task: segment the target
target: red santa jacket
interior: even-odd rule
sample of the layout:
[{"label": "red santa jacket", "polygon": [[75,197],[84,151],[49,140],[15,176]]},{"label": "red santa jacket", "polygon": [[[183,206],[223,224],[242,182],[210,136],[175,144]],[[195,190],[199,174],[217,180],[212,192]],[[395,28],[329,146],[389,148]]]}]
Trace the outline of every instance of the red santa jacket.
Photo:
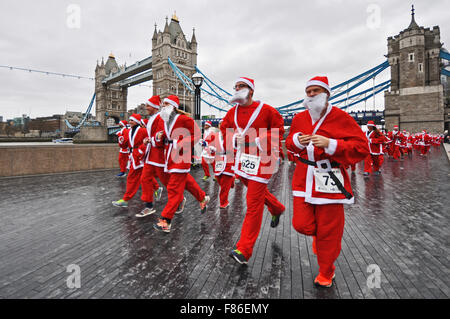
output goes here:
[{"label": "red santa jacket", "polygon": [[147,137],[147,133],[146,128],[138,127],[133,130],[133,128],[128,129],[128,134],[124,134],[122,142],[119,138],[119,146],[122,148],[130,148],[130,155],[129,155],[132,166],[135,169],[143,168],[144,164],[142,157],[142,153],[139,150],[139,148],[142,144],[145,137]]},{"label": "red santa jacket", "polygon": [[378,132],[376,133],[373,129],[371,132],[367,131],[366,134],[369,144],[370,154],[375,155],[381,155],[383,154],[383,150],[382,146],[386,139],[382,133]]},{"label": "red santa jacket", "polygon": [[[286,140],[286,148],[293,152],[297,163],[292,182],[293,196],[304,197],[306,203],[317,204],[350,204],[354,203],[349,177],[345,168],[366,158],[369,153],[369,148],[365,134],[351,116],[338,108],[329,105],[325,114],[319,121],[313,123],[308,111],[299,112],[293,119],[289,135]],[[325,149],[316,147],[310,143],[307,147],[299,143],[298,138],[300,134],[310,135],[315,134],[330,138],[329,146]],[[331,169],[352,198],[347,198],[332,182],[327,172]],[[320,164],[323,169],[322,163],[328,166],[325,172],[317,167],[301,162],[299,158]]]},{"label": "red santa jacket", "polygon": [[161,167],[165,167],[164,146],[160,144],[157,146],[155,139],[157,133],[164,130],[164,122],[158,114],[154,114],[149,120],[146,127],[147,133],[147,137],[149,138],[149,142],[147,145],[143,144],[139,147],[139,153],[141,154],[145,164]]},{"label": "red santa jacket", "polygon": [[224,139],[221,132],[217,132],[214,141],[211,142],[211,146],[216,150],[214,159],[215,159],[214,173],[217,176],[224,174],[224,175],[233,176],[235,175],[233,169],[234,161],[227,161],[227,157],[225,151]]},{"label": "red santa jacket", "polygon": [[[115,134],[118,136],[119,146],[120,146],[120,142],[121,140],[123,144],[124,139],[124,135],[127,135],[129,129],[125,127],[123,127],[120,131]],[[129,149],[127,148],[120,147],[120,151],[119,151],[120,153],[129,154]]]},{"label": "red santa jacket", "polygon": [[196,143],[200,140],[201,132],[198,126],[191,117],[181,114],[176,114],[171,123],[164,123],[163,139],[155,141],[157,145],[163,143],[165,146],[165,162],[164,171],[170,173],[187,173],[190,171],[191,163],[191,155],[192,149]]},{"label": "red santa jacket", "polygon": [[[215,157],[215,148],[214,143],[216,140],[218,133],[219,132],[215,132],[212,128],[207,129],[209,130],[205,130],[204,135],[203,141],[206,142],[206,146],[203,147],[203,150],[201,156],[207,159],[213,160]],[[213,148],[209,147],[213,145]]]},{"label": "red santa jacket", "polygon": [[[236,105],[228,111],[221,124],[221,130],[227,154],[227,161],[234,161],[234,173],[245,178],[263,183],[268,183],[276,166],[275,152],[280,149],[281,141],[284,131],[284,122],[282,117],[278,111],[271,106],[255,100],[250,106],[244,106]],[[245,139],[245,143],[242,147],[236,144],[236,138],[238,134],[242,135]],[[230,156],[233,148],[236,149],[235,160]]]}]

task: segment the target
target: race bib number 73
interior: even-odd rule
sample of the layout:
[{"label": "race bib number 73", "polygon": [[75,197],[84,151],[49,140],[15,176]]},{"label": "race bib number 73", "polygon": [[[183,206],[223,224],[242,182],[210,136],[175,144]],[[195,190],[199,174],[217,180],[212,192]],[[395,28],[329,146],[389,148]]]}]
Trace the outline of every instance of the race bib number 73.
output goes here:
[{"label": "race bib number 73", "polygon": [[[327,172],[319,172],[319,169],[315,168],[314,168],[315,190],[316,192],[329,193],[341,193],[341,192],[331,177]],[[336,176],[341,183],[343,186],[344,184],[344,179],[342,174],[339,168],[333,168],[332,171]]]}]

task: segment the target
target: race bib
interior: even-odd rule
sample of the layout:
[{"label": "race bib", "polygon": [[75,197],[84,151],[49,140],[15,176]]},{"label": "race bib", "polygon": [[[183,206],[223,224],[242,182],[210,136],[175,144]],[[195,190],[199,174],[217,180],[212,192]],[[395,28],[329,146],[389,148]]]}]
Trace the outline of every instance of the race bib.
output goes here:
[{"label": "race bib", "polygon": [[220,172],[224,170],[225,168],[225,162],[223,161],[216,161],[215,164],[215,170],[216,172]]},{"label": "race bib", "polygon": [[240,158],[241,166],[241,170],[247,174],[252,175],[257,175],[260,163],[260,157],[247,154],[241,154]]},{"label": "race bib", "polygon": [[[315,191],[317,192],[328,193],[341,193],[341,192],[331,177],[327,172],[319,172],[319,168],[314,168],[315,187]],[[343,186],[344,184],[344,179],[342,174],[339,168],[333,168],[332,171],[341,183]]]}]

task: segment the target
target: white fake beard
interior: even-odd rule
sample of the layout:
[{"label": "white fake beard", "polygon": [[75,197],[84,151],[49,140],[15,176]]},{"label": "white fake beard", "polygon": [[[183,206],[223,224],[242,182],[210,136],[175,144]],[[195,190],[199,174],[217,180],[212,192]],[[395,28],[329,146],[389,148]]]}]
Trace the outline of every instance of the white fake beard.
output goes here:
[{"label": "white fake beard", "polygon": [[248,101],[248,97],[250,90],[247,88],[245,88],[235,92],[233,96],[230,98],[229,102],[232,103],[236,103],[241,104],[239,105],[246,104]]},{"label": "white fake beard", "polygon": [[170,106],[167,106],[163,107],[161,111],[160,110],[160,115],[164,122],[168,122],[169,119],[172,112],[173,112],[174,108],[171,104]]},{"label": "white fake beard", "polygon": [[321,115],[321,114],[326,107],[327,105],[328,95],[325,93],[321,93],[313,97],[307,97],[305,98],[303,103],[306,109],[308,109],[308,110],[313,121],[313,123],[320,119]]}]

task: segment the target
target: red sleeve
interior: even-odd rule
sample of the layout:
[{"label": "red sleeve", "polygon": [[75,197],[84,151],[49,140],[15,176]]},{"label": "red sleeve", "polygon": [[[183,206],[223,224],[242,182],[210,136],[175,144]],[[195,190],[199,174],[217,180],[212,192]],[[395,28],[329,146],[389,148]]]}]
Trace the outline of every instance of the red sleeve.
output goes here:
[{"label": "red sleeve", "polygon": [[296,133],[300,133],[301,132],[300,125],[300,119],[301,113],[297,113],[294,117],[292,121],[288,136],[286,139],[286,148],[290,151],[296,154],[301,154],[305,149],[305,147],[300,147],[299,148],[300,144],[298,141],[294,141],[294,135],[296,135],[295,138],[297,138],[297,137]]},{"label": "red sleeve", "polygon": [[[330,140],[330,144],[328,148],[328,153],[334,161],[344,165],[349,165],[357,163],[363,160],[368,156],[370,152],[366,136],[354,119],[344,111],[338,109],[340,114],[336,117],[336,121],[341,129],[335,129],[336,137],[331,139]],[[336,143],[334,147],[332,146]]]}]

